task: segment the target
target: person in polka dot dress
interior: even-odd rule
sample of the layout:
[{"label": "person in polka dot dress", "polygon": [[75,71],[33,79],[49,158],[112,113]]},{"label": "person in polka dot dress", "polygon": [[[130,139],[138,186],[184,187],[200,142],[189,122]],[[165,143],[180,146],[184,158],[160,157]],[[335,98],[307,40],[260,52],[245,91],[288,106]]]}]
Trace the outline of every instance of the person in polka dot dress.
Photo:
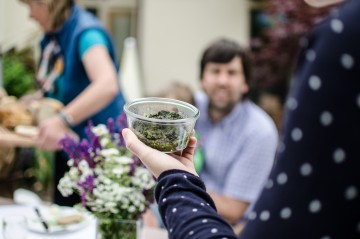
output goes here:
[{"label": "person in polka dot dress", "polygon": [[[347,0],[324,21],[316,26],[307,38],[301,41],[302,47],[291,91],[286,104],[286,116],[283,127],[284,132],[277,156],[278,161],[267,182],[257,203],[249,215],[249,220],[239,238],[244,239],[258,239],[262,238],[281,239],[345,239],[360,238],[360,58],[360,0]],[[195,172],[192,160],[196,139],[192,137],[187,148],[180,154],[167,155],[148,147],[141,143],[129,129],[124,129],[123,134],[128,148],[138,156],[159,181],[155,191],[160,213],[169,232],[169,238],[196,238],[200,239],[217,238],[237,238],[232,229],[217,213],[214,203],[206,192],[206,187]],[[340,0],[305,0],[320,6],[326,2],[335,2]]]}]

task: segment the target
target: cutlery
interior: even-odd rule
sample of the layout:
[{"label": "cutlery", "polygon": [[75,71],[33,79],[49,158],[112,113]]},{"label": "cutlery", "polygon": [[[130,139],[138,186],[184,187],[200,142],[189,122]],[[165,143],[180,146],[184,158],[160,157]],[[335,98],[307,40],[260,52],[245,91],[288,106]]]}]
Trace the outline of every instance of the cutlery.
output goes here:
[{"label": "cutlery", "polygon": [[49,226],[44,219],[41,214],[39,209],[36,207],[34,209],[38,217],[46,231],[47,233],[49,230]]}]

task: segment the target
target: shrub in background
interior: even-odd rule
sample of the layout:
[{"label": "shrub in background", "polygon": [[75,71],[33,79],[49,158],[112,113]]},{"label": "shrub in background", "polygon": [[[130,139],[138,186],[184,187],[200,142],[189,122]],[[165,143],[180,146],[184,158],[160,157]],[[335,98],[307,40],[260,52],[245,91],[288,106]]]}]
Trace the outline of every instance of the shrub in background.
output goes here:
[{"label": "shrub in background", "polygon": [[18,52],[12,50],[4,54],[3,62],[4,80],[4,87],[8,94],[13,96],[20,97],[29,92],[35,89],[35,62],[33,58],[33,54],[30,49],[26,49]]}]

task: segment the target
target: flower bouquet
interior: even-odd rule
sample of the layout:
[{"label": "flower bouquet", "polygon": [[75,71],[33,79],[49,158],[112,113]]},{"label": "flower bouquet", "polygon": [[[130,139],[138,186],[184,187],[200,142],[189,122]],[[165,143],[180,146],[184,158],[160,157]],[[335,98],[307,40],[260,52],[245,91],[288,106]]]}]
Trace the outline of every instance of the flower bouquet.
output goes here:
[{"label": "flower bouquet", "polygon": [[[155,182],[151,174],[142,164],[140,160],[133,155],[126,148],[120,131],[126,126],[125,114],[121,114],[115,122],[110,118],[106,126],[102,124],[95,126],[90,122],[86,130],[87,138],[78,143],[70,137],[66,137],[60,142],[64,150],[70,158],[68,162],[70,169],[59,182],[58,188],[64,197],[76,193],[80,195],[82,207],[98,218],[98,230],[102,239],[117,238],[128,239],[136,239],[136,222],[151,202],[152,199]],[[115,131],[115,126],[119,129]],[[122,221],[127,223],[118,223]]]}]

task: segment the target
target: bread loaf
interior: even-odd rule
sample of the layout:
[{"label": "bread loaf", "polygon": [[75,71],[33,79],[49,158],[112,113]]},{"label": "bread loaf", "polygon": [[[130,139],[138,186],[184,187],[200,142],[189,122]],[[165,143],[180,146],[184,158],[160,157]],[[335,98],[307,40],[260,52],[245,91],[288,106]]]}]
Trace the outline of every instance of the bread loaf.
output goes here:
[{"label": "bread loaf", "polygon": [[33,118],[32,116],[25,106],[18,102],[16,98],[7,96],[7,97],[2,98],[2,100],[0,106],[0,124],[9,129],[13,129],[18,125],[32,125],[33,123]]}]

